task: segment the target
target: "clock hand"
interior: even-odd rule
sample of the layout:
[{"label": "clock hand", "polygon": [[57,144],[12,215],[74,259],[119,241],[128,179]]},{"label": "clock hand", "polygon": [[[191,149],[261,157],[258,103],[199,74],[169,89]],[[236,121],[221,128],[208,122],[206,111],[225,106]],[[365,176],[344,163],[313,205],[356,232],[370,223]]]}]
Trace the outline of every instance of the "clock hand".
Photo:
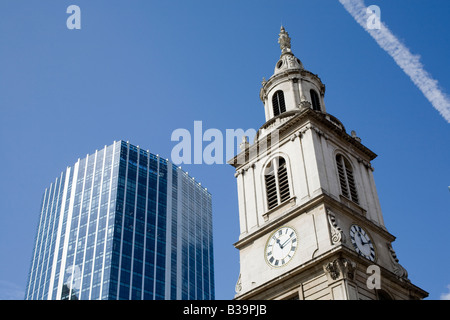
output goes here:
[{"label": "clock hand", "polygon": [[281,249],[283,249],[286,244],[291,241],[291,238],[289,238],[281,245]]},{"label": "clock hand", "polygon": [[366,241],[362,244],[366,245],[370,245],[370,239],[368,239],[366,235],[363,235],[363,237],[365,240]]},{"label": "clock hand", "polygon": [[370,241],[370,239],[365,235],[364,234],[364,238],[367,242],[365,243],[369,243]]},{"label": "clock hand", "polygon": [[370,242],[367,242],[363,241],[361,234],[359,232],[357,233],[362,245],[365,245],[369,243]]},{"label": "clock hand", "polygon": [[280,245],[280,241],[277,237],[276,242],[282,250],[282,248],[283,248],[281,244]]}]

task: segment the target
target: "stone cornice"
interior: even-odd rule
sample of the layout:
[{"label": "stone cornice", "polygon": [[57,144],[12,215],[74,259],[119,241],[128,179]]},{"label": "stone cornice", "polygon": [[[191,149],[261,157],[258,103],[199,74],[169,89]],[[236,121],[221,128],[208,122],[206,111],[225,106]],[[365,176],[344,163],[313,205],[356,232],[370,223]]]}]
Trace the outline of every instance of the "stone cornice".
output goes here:
[{"label": "stone cornice", "polygon": [[[255,297],[255,296],[263,293],[278,285],[282,284],[309,270],[317,269],[317,265],[322,265],[337,260],[347,260],[352,262],[352,272],[355,273],[357,268],[358,269],[364,272],[371,263],[370,261],[363,259],[354,251],[344,246],[340,245],[334,247],[328,251],[287,272],[281,276],[268,281],[246,292],[235,296],[234,300],[249,300]],[[411,296],[420,296],[427,297],[429,293],[424,290],[407,281],[399,281],[398,276],[382,266],[379,265],[382,277],[400,285],[402,287],[409,291]],[[342,269],[339,275],[339,280],[343,277],[353,282],[352,277],[342,275]],[[297,281],[293,286],[295,287],[299,285]]]},{"label": "stone cornice", "polygon": [[[354,207],[350,207],[337,200],[325,193],[322,193],[305,203],[292,207],[282,215],[272,220],[268,220],[265,224],[261,225],[256,231],[245,235],[233,245],[238,249],[240,249],[251,243],[258,238],[259,238],[268,232],[304,213],[309,211],[320,205],[324,205],[333,212],[337,212],[338,211],[348,216],[352,219],[381,235],[389,242],[393,242],[395,240],[395,236],[390,233],[384,228],[376,224],[365,216],[365,210],[361,208],[356,211]],[[268,211],[266,214],[271,215]]]},{"label": "stone cornice", "polygon": [[[272,126],[276,125],[277,122],[281,122],[278,126],[273,128],[273,130],[278,130],[278,136],[279,142],[293,134],[301,135],[307,130],[311,129],[328,139],[328,132],[332,133],[347,143],[351,144],[358,151],[365,156],[368,160],[360,159],[365,165],[370,167],[370,162],[378,156],[368,148],[363,145],[358,139],[347,134],[341,122],[329,114],[318,112],[308,108],[300,110],[289,111],[271,119],[261,126],[256,135],[254,143],[237,155],[228,161],[228,163],[238,169],[253,160],[249,158],[251,154],[254,157],[266,153],[271,146],[272,135],[269,132],[261,137],[261,134]],[[295,128],[299,128],[303,126],[303,131],[295,132]],[[307,125],[308,121],[311,122]]]},{"label": "stone cornice", "polygon": [[295,78],[302,78],[304,79],[309,78],[314,80],[318,82],[322,96],[325,92],[325,86],[322,82],[318,75],[304,69],[288,69],[284,71],[273,75],[266,81],[263,81],[262,86],[260,90],[260,100],[264,101],[267,93],[270,89],[273,86],[281,81],[289,80]]}]

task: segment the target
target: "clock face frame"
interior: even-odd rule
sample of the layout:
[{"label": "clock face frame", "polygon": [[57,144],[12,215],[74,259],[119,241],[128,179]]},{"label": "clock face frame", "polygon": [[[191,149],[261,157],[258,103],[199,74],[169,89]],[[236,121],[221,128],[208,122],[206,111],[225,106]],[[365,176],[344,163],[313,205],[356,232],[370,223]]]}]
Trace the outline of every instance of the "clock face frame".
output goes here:
[{"label": "clock face frame", "polygon": [[375,261],[376,255],[375,249],[371,239],[367,232],[361,227],[355,224],[350,227],[350,235],[351,241],[357,253],[362,256],[372,261]]},{"label": "clock face frame", "polygon": [[269,237],[266,243],[264,253],[266,261],[270,266],[276,268],[281,267],[287,264],[293,257],[297,249],[298,245],[298,237],[296,231],[291,227],[287,226],[283,226],[274,231]]}]

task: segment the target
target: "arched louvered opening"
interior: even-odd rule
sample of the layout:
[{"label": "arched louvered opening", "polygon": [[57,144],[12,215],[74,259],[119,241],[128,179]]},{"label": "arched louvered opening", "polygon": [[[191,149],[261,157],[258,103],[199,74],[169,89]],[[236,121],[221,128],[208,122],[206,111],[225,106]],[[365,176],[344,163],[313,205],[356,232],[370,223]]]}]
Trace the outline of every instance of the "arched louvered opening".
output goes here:
[{"label": "arched louvered opening", "polygon": [[378,291],[377,289],[378,300],[393,300],[393,299],[386,291],[379,289]]},{"label": "arched louvered opening", "polygon": [[289,180],[288,178],[287,167],[285,159],[281,157],[277,157],[270,162],[266,167],[264,177],[266,186],[267,202],[269,210],[286,201],[290,198]]},{"label": "arched louvered opening", "polygon": [[265,179],[267,196],[268,208],[271,209],[276,206],[277,206],[278,202],[277,190],[276,183],[276,178],[275,173],[271,167],[271,171],[265,174]]},{"label": "arched louvered opening", "polygon": [[313,110],[320,111],[321,111],[320,100],[318,93],[315,90],[311,89],[310,92],[312,106]]},{"label": "arched louvered opening", "polygon": [[284,95],[283,91],[279,90],[275,92],[272,97],[272,104],[273,108],[274,116],[277,116],[286,111],[285,101],[284,99]]},{"label": "arched louvered opening", "polygon": [[284,158],[279,158],[278,179],[279,185],[280,199],[280,203],[282,203],[290,198],[290,194],[289,187],[288,177],[286,165]]},{"label": "arched louvered opening", "polygon": [[352,167],[347,159],[345,159],[342,155],[338,154],[336,157],[336,161],[342,195],[356,203],[358,203],[358,196],[355,182]]}]

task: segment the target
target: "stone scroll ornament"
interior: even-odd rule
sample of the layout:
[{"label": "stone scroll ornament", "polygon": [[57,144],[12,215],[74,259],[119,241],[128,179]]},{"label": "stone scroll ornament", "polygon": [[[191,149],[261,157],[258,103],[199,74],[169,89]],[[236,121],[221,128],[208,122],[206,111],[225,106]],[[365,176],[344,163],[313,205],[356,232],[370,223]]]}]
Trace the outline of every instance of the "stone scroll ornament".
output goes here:
[{"label": "stone scroll ornament", "polygon": [[334,214],[331,210],[327,209],[327,214],[328,220],[330,227],[331,236],[331,240],[333,244],[342,243],[340,242],[345,243],[345,238],[344,234],[342,230],[338,225]]},{"label": "stone scroll ornament", "polygon": [[242,284],[241,275],[240,273],[235,287],[235,291],[238,295],[240,293],[242,289]]},{"label": "stone scroll ornament", "polygon": [[390,254],[390,258],[393,265],[394,272],[399,278],[408,282],[410,281],[408,278],[408,273],[406,269],[402,266],[399,263],[399,259],[398,259],[394,250],[391,244],[389,242],[387,245],[389,249]]}]

